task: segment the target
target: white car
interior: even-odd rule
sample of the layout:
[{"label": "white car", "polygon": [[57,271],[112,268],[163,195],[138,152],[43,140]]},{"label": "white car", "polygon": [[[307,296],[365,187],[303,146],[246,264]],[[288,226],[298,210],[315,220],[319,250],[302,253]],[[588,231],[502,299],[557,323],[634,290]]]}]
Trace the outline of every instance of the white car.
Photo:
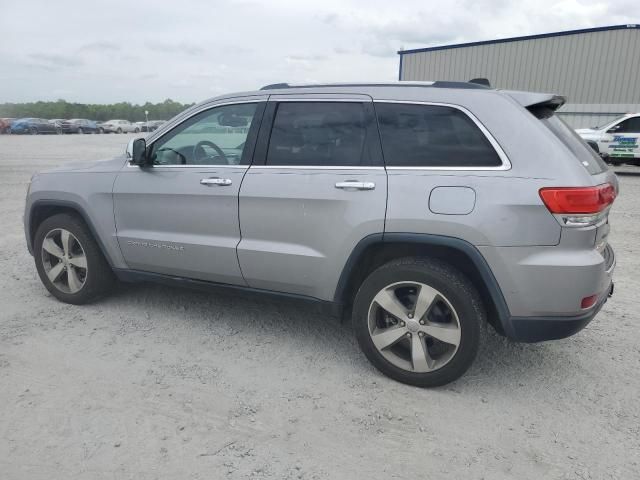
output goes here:
[{"label": "white car", "polygon": [[602,155],[612,164],[629,163],[640,165],[640,113],[625,115],[604,125],[588,129],[579,129],[575,131],[595,149],[597,147],[596,151]]},{"label": "white car", "polygon": [[141,130],[139,125],[133,124],[126,120],[113,119],[103,123],[100,126],[105,133],[139,133]]}]

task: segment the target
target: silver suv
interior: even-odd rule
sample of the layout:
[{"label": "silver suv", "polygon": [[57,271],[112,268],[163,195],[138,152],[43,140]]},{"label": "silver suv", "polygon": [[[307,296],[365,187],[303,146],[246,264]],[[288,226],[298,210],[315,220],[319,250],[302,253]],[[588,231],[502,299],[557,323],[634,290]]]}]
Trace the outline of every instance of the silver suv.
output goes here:
[{"label": "silver suv", "polygon": [[615,176],[589,147],[553,113],[565,100],[557,95],[497,90],[474,84],[449,82],[403,83],[390,84],[272,85],[257,91],[217,97],[188,109],[145,138],[133,139],[122,158],[53,170],[33,176],[26,202],[25,225],[27,243],[44,286],[59,300],[80,305],[105,294],[116,280],[167,282],[195,286],[223,286],[299,298],[317,303],[338,316],[352,318],[355,335],[364,353],[379,370],[399,381],[425,387],[445,384],[465,373],[478,349],[481,325],[486,322],[511,339],[527,342],[564,338],[577,332],[594,317],[612,291],[614,254],[607,242],[609,210],[619,189]]}]

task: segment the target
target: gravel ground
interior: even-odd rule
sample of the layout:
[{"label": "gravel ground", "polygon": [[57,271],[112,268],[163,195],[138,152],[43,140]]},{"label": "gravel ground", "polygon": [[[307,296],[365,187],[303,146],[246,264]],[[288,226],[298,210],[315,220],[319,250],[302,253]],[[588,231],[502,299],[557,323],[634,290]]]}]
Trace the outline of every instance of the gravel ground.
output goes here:
[{"label": "gravel ground", "polygon": [[125,135],[77,136],[0,137],[0,411],[0,477],[4,479],[205,479],[216,478],[337,479],[441,478],[468,479],[636,479],[640,470],[640,324],[638,316],[639,262],[637,242],[640,231],[640,176],[620,177],[622,193],[613,210],[611,241],[618,255],[615,295],[588,329],[566,340],[534,345],[512,344],[488,330],[484,334],[484,345],[474,366],[463,378],[446,388],[423,390],[395,383],[376,372],[360,353],[348,327],[299,305],[240,296],[198,293],[150,285],[121,286],[114,296],[93,305],[80,307],[59,303],[43,289],[25,245],[21,221],[26,185],[32,172],[77,159],[96,159],[120,153],[127,141]]}]

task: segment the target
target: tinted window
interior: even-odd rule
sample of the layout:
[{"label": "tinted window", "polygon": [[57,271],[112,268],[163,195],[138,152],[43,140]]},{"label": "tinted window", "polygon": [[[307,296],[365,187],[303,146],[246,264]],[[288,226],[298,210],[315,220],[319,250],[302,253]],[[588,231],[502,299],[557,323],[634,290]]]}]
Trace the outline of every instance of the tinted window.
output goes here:
[{"label": "tinted window", "polygon": [[557,116],[554,115],[547,118],[540,120],[573,154],[576,159],[585,167],[590,174],[597,174],[605,171],[607,167],[600,157],[579,135]]},{"label": "tinted window", "polygon": [[154,165],[235,165],[248,163],[248,159],[243,159],[246,141],[258,104],[252,103],[216,107],[191,117],[155,142],[152,147],[151,158]]},{"label": "tinted window", "polygon": [[640,117],[635,117],[626,120],[618,124],[620,126],[613,131],[623,133],[640,133]]},{"label": "tinted window", "polygon": [[384,158],[386,166],[423,167],[477,167],[500,166],[502,162],[495,150],[485,136],[468,116],[455,108],[440,106],[381,103],[375,105],[382,141]]},{"label": "tinted window", "polygon": [[364,107],[359,103],[333,102],[283,102],[278,105],[271,133],[266,163],[270,165],[295,166],[355,166],[365,164],[366,158],[365,142],[366,138],[366,127]]}]

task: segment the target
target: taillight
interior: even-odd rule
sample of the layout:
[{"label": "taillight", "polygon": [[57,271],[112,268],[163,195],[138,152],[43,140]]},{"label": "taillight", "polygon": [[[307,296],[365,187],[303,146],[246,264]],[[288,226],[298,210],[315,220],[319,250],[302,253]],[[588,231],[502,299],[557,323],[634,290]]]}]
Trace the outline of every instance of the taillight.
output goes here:
[{"label": "taillight", "polygon": [[570,226],[587,226],[596,223],[615,200],[617,193],[613,185],[607,183],[590,187],[553,187],[543,188],[539,190],[540,197],[550,212],[557,216],[563,225]]}]

